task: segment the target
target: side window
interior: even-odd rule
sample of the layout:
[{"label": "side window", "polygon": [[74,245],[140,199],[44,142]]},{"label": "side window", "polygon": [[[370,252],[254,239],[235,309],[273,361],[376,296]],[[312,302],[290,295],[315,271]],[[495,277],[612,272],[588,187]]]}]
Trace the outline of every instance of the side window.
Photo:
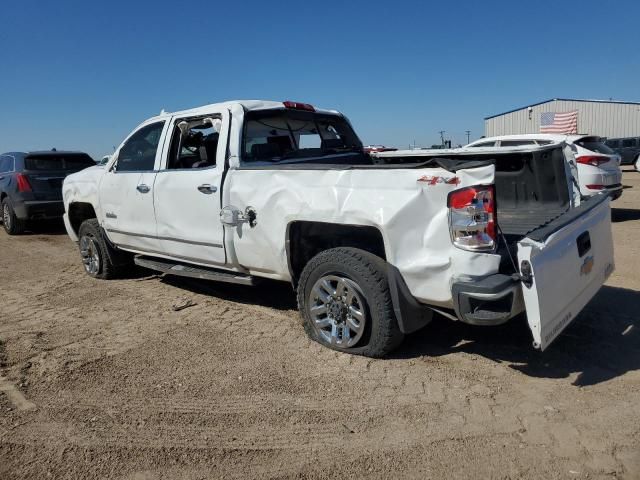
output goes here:
[{"label": "side window", "polygon": [[216,118],[208,117],[204,118],[176,120],[172,136],[167,169],[192,169],[212,167],[216,165],[216,160],[221,120]]},{"label": "side window", "polygon": [[622,147],[625,148],[634,147],[635,145],[635,139],[631,138],[627,139],[624,139],[622,142]]},{"label": "side window", "polygon": [[551,140],[536,140],[536,143],[539,145],[548,145],[553,143],[553,141]]},{"label": "side window", "polygon": [[618,140],[614,139],[608,139],[610,140],[606,140],[605,144],[611,148],[617,148],[618,146]]},{"label": "side window", "polygon": [[149,171],[154,169],[155,159],[164,123],[165,122],[158,122],[146,126],[140,129],[129,138],[122,147],[119,152],[116,167],[116,171],[121,172]]},{"label": "side window", "polygon": [[526,145],[533,145],[536,143],[532,140],[503,140],[500,142],[500,146],[503,147],[523,146]]},{"label": "side window", "polygon": [[14,169],[13,166],[13,158],[8,156],[1,156],[0,159],[0,173],[6,173],[10,172]]},{"label": "side window", "polygon": [[495,142],[493,141],[489,141],[491,142],[484,142],[472,145],[469,146],[471,147],[493,147],[495,146]]}]

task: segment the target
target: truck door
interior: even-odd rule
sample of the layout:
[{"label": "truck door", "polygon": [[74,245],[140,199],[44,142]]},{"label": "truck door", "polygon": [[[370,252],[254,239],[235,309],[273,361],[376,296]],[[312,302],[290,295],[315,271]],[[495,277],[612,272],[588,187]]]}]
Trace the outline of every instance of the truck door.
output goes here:
[{"label": "truck door", "polygon": [[157,232],[162,251],[166,256],[206,265],[220,266],[226,263],[224,244],[224,228],[220,220],[221,198],[221,186],[225,165],[229,119],[229,110],[218,108],[197,116],[172,118],[169,132],[163,154],[163,164],[155,180],[154,198],[156,209]]},{"label": "truck door", "polygon": [[124,248],[147,252],[158,251],[160,247],[157,235],[153,196],[154,183],[160,158],[160,144],[167,122],[163,120],[144,124],[128,137],[115,155],[116,159],[102,179],[99,188],[99,198],[102,215],[103,227],[111,241]]}]

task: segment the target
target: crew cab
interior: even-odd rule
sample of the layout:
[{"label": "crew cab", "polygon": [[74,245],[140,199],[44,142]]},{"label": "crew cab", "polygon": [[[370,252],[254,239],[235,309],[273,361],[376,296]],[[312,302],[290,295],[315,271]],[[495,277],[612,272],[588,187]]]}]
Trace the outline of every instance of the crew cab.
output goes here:
[{"label": "crew cab", "polygon": [[535,347],[544,350],[594,296],[614,268],[608,195],[601,194],[583,200],[575,189],[565,157],[566,144],[535,145],[525,149],[435,157],[415,151],[367,154],[347,118],[335,110],[322,110],[300,102],[232,101],[154,117],[142,123],[125,139],[104,167],[93,167],[66,178],[63,187],[66,228],[71,239],[78,243],[85,271],[92,277],[107,279],[122,275],[132,263],[169,274],[249,285],[268,279],[290,282],[296,291],[304,328],[311,339],[336,350],[376,357],[388,354],[409,334],[427,325],[436,311],[453,320],[480,325],[497,325],[526,312]]}]

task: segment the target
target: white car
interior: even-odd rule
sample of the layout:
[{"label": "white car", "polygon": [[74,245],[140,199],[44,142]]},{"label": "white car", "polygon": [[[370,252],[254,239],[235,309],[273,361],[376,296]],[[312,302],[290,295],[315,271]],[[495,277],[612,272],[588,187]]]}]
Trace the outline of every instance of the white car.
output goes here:
[{"label": "white car", "polygon": [[[406,335],[428,324],[435,310],[448,318],[478,325],[498,325],[526,311],[535,347],[544,350],[590,301],[613,270],[613,248],[608,195],[597,195],[575,204],[572,184],[567,181],[563,143],[519,150],[520,170],[495,162],[504,155],[499,152],[468,154],[465,158],[428,160],[397,157],[379,165],[364,149],[348,120],[341,113],[297,102],[233,101],[172,113],[165,112],[140,124],[121,144],[105,167],[92,167],[64,179],[65,229],[78,246],[86,274],[106,280],[122,273],[132,263],[169,274],[247,285],[257,284],[261,278],[290,282],[296,292],[305,330],[312,339],[335,350],[377,357],[390,353]],[[392,157],[399,152],[381,152]]]},{"label": "white car", "polygon": [[604,143],[604,140],[597,136],[587,135],[537,134],[522,134],[520,135],[507,135],[483,138],[467,145],[462,149],[515,147],[530,145],[542,145],[557,142],[564,142],[572,147],[580,191],[583,196],[591,196],[604,191],[610,194],[614,201],[622,195],[622,174],[620,168],[621,157]]}]

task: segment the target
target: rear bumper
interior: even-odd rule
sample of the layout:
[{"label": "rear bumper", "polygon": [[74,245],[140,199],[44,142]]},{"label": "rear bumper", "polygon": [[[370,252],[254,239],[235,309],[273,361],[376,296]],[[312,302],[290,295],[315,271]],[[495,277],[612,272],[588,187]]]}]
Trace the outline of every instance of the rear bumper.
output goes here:
[{"label": "rear bumper", "polygon": [[515,277],[502,274],[494,274],[479,280],[475,280],[471,282],[454,282],[452,286],[452,292],[455,314],[464,323],[484,326],[499,325],[505,322],[524,311],[521,289],[521,282]]},{"label": "rear bumper", "polygon": [[17,217],[24,220],[45,219],[61,218],[64,213],[64,205],[61,200],[47,201],[26,200],[24,201],[14,203],[14,210]]}]

